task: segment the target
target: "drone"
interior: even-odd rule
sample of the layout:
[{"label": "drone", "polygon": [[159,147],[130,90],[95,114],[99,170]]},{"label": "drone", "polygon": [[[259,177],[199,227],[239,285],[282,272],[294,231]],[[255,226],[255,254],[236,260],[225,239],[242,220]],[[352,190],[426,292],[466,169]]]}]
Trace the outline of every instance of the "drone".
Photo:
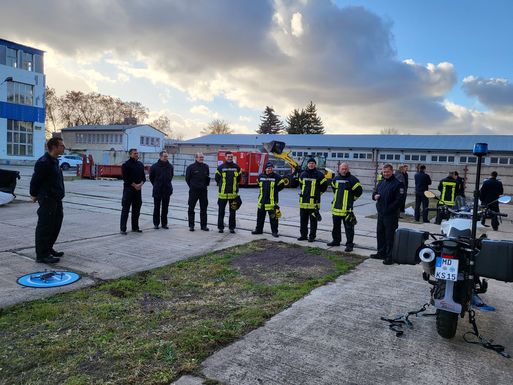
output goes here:
[{"label": "drone", "polygon": [[55,277],[61,280],[64,274],[62,273],[64,272],[50,271],[45,270],[43,273],[36,275],[31,275],[30,278],[33,279],[38,279],[46,283]]}]

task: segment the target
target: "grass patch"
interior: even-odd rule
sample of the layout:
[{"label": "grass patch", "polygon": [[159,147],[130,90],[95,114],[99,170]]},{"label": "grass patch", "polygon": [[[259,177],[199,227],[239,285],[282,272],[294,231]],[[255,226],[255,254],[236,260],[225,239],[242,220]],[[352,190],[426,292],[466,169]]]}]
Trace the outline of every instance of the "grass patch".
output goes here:
[{"label": "grass patch", "polygon": [[194,373],[201,361],[216,351],[258,327],[275,314],[283,310],[318,286],[325,284],[356,266],[363,258],[339,252],[266,241],[256,241],[247,244],[212,253],[95,286],[0,310],[0,384],[46,384],[50,378],[52,383],[67,384],[168,384],[182,374]]}]

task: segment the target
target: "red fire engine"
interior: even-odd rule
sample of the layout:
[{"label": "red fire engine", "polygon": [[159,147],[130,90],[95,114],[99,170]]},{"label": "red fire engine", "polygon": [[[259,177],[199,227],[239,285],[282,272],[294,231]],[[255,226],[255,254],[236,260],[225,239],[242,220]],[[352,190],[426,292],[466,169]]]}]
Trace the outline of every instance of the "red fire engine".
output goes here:
[{"label": "red fire engine", "polygon": [[[257,185],[257,181],[258,175],[264,171],[265,165],[269,160],[269,156],[267,153],[255,152],[246,152],[232,151],[234,158],[234,162],[238,164],[241,168],[241,175],[240,186],[244,186]],[[217,160],[219,165],[225,161],[225,151],[218,151]]]}]

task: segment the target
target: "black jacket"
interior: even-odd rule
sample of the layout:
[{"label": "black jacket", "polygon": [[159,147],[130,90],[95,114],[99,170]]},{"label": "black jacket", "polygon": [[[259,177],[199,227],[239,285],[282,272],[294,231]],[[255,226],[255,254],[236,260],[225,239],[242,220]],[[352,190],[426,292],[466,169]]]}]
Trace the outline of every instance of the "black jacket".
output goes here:
[{"label": "black jacket", "polygon": [[216,182],[219,187],[218,198],[225,200],[230,199],[234,199],[238,197],[239,185],[241,177],[241,169],[236,163],[232,162],[225,162],[218,167],[216,172],[215,177]]},{"label": "black jacket", "polygon": [[320,207],[321,194],[327,190],[328,182],[323,173],[315,168],[313,170],[307,169],[302,172],[299,177],[299,182],[301,190],[300,195],[300,201],[299,203],[300,209],[319,209]]},{"label": "black jacket", "polygon": [[278,192],[284,188],[284,182],[281,176],[273,172],[271,174],[261,173],[258,177],[258,183],[260,190],[257,205],[258,209],[264,209],[267,211],[274,210],[279,200]]},{"label": "black jacket", "polygon": [[172,165],[167,161],[164,162],[159,159],[158,161],[151,166],[150,170],[149,179],[153,186],[153,191],[152,196],[155,198],[160,198],[169,196],[173,193],[172,181],[174,174],[174,169]]},{"label": "black jacket", "polygon": [[34,172],[30,184],[30,195],[36,197],[40,201],[47,199],[52,199],[61,200],[64,198],[65,194],[62,171],[59,166],[59,162],[57,158],[53,158],[48,152],[37,160],[34,167]]},{"label": "black jacket", "polygon": [[197,190],[202,190],[207,189],[210,183],[209,170],[209,166],[206,164],[195,161],[195,162],[188,166],[186,170],[185,180],[190,189]]},{"label": "black jacket", "polygon": [[448,206],[455,206],[455,199],[458,193],[462,189],[460,181],[449,176],[439,181],[438,190],[442,193],[438,202],[440,205],[444,204]]},{"label": "black jacket", "polygon": [[423,171],[420,171],[416,173],[414,177],[415,181],[415,192],[419,194],[422,194],[429,189],[429,185],[433,184],[432,183],[430,176]]},{"label": "black jacket", "polygon": [[334,193],[332,205],[332,214],[336,216],[345,216],[352,211],[354,201],[362,195],[363,191],[361,184],[358,179],[349,172],[344,177],[339,173],[335,178],[331,180],[331,183]]},{"label": "black jacket", "polygon": [[[376,201],[376,207],[379,215],[395,215],[399,216],[399,212],[402,204],[405,191],[404,184],[397,179],[393,174],[391,177],[387,179],[383,178],[378,184],[371,198]],[[378,200],[374,199],[377,193],[381,196]]]},{"label": "black jacket", "polygon": [[146,180],[143,163],[139,161],[132,158],[129,158],[122,166],[122,174],[125,188],[128,187],[133,188],[130,184],[134,183],[138,184]]},{"label": "black jacket", "polygon": [[486,205],[496,200],[504,193],[503,186],[502,182],[494,178],[489,178],[483,182],[483,184],[480,190],[480,199],[482,204]]}]

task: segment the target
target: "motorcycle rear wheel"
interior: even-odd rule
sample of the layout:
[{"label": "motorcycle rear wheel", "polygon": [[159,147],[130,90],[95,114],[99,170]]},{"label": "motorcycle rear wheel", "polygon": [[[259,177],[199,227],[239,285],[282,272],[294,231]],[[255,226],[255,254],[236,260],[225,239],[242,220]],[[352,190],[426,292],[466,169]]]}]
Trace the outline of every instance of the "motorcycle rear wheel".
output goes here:
[{"label": "motorcycle rear wheel", "polygon": [[454,313],[443,310],[436,310],[436,326],[438,334],[442,337],[446,339],[450,339],[454,337],[456,333],[459,315],[459,314]]}]

